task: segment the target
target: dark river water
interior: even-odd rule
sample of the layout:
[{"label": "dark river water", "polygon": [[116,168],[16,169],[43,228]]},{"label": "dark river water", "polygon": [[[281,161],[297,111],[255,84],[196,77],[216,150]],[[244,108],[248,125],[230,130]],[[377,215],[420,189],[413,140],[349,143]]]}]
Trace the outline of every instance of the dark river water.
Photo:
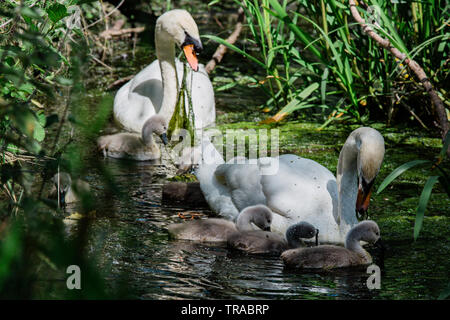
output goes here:
[{"label": "dark river water", "polygon": [[[100,161],[111,173],[117,189],[123,192],[123,198],[102,196],[105,186],[98,170],[87,163],[87,173],[84,177],[98,196],[96,208],[97,218],[90,220],[89,233],[90,253],[102,271],[108,288],[114,290],[124,281],[130,297],[146,299],[363,299],[435,299],[450,280],[449,244],[447,235],[446,241],[412,241],[412,235],[406,240],[387,240],[385,253],[370,250],[376,263],[381,267],[381,289],[369,290],[366,283],[369,276],[365,268],[317,272],[303,272],[286,270],[277,256],[254,256],[236,253],[220,245],[170,240],[165,228],[171,222],[182,222],[177,213],[190,210],[207,215],[213,214],[206,208],[193,208],[178,204],[162,203],[162,185],[168,182],[159,167],[147,162],[125,162],[118,160],[106,159]],[[219,115],[226,110],[244,108],[249,105],[256,105],[261,102],[255,101],[254,91],[243,92],[237,87],[231,92],[217,92],[216,97]],[[393,208],[405,197],[400,188],[389,191],[390,200],[385,204],[378,203],[373,210],[380,215],[388,214],[385,208]],[[76,232],[78,225],[77,220],[67,220],[68,235]],[[237,56],[230,56],[231,61],[241,63],[241,71],[247,63]],[[98,101],[99,93],[91,93],[93,101]],[[89,158],[102,156],[92,151]],[[240,65],[228,62],[227,67]],[[95,141],[88,141],[95,150]],[[226,72],[225,65],[221,71]],[[122,71],[124,77],[128,72]],[[419,194],[416,188],[414,194]]]}]

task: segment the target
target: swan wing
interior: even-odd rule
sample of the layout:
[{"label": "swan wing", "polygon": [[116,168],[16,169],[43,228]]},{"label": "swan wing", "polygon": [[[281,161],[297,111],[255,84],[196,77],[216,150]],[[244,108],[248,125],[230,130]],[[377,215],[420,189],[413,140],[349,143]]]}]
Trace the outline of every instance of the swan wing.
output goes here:
[{"label": "swan wing", "polygon": [[261,182],[268,206],[279,215],[274,215],[274,219],[272,223],[272,230],[279,233],[284,234],[289,226],[301,221],[305,221],[310,223],[320,230],[319,234],[321,241],[328,241],[324,237],[335,233],[337,229],[334,213],[335,211],[337,217],[337,189],[336,180],[334,176],[329,170],[312,160],[289,154],[278,157],[278,163],[273,160],[272,167],[276,164],[277,170],[272,174],[261,175]]},{"label": "swan wing", "polygon": [[150,117],[158,112],[161,107],[163,96],[163,89],[161,77],[161,72],[158,60],[156,60],[142,70],[132,79],[120,88],[117,93],[114,100],[114,118],[117,123],[126,130],[134,132],[141,132],[144,122]]},{"label": "swan wing", "polygon": [[195,175],[200,183],[200,187],[205,198],[211,209],[215,212],[229,220],[235,220],[239,213],[239,211],[234,204],[231,197],[231,193],[228,187],[224,185],[219,181],[214,173],[218,166],[224,163],[222,156],[217,151],[214,146],[210,141],[208,137],[202,140],[201,147],[202,160],[195,171]]},{"label": "swan wing", "polygon": [[262,191],[261,178],[258,165],[256,164],[251,164],[246,161],[243,163],[234,163],[234,158],[229,163],[223,164],[218,166],[214,173],[217,180],[219,182],[225,187],[229,189],[233,203],[240,211],[249,206],[260,204],[266,204],[266,200]]}]

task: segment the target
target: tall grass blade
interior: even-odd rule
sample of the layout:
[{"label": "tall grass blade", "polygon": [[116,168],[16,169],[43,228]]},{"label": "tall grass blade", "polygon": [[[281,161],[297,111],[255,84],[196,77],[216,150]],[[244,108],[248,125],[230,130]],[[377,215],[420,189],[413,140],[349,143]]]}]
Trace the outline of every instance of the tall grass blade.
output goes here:
[{"label": "tall grass blade", "polygon": [[438,298],[438,300],[443,300],[450,296],[450,281],[449,284],[448,283],[447,288],[442,291]]},{"label": "tall grass blade", "polygon": [[378,194],[386,188],[390,183],[404,172],[409,169],[415,166],[426,163],[430,163],[430,161],[426,160],[415,160],[406,163],[397,168],[386,177],[380,185],[377,191],[377,195]]},{"label": "tall grass blade", "polygon": [[431,194],[432,189],[434,185],[438,180],[439,176],[430,176],[425,184],[424,188],[423,189],[419,200],[419,204],[417,210],[416,219],[414,229],[414,240],[417,240],[420,231],[422,227],[423,220],[425,211]]}]

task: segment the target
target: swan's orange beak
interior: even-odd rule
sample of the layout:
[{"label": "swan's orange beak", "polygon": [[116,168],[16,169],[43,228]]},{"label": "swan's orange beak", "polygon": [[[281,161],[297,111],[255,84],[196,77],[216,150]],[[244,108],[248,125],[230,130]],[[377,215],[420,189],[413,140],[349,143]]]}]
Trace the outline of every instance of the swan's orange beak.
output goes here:
[{"label": "swan's orange beak", "polygon": [[182,47],[186,58],[190,66],[194,71],[198,71],[198,59],[196,53],[194,49],[194,45],[193,44],[189,44]]},{"label": "swan's orange beak", "polygon": [[371,185],[367,188],[363,188],[360,183],[357,196],[356,207],[356,212],[357,212],[363,216],[365,215],[367,211],[369,206],[372,189],[371,190],[372,185]]}]

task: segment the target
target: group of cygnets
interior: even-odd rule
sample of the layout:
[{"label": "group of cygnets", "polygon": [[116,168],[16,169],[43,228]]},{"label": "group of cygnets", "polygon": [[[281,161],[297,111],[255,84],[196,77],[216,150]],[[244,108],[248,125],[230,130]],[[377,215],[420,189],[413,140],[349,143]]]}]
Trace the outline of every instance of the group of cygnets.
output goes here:
[{"label": "group of cygnets", "polygon": [[[266,205],[255,205],[246,208],[240,212],[236,223],[223,219],[212,218],[199,220],[193,220],[182,223],[170,224],[167,229],[173,238],[187,240],[226,243],[228,247],[251,254],[281,254],[281,258],[287,267],[303,269],[329,269],[365,265],[372,263],[372,259],[369,253],[361,246],[360,241],[375,243],[380,240],[380,231],[378,226],[374,221],[366,220],[359,223],[352,228],[346,236],[345,247],[330,245],[318,245],[318,238],[319,230],[307,222],[299,222],[289,227],[286,232],[285,238],[278,234],[270,232],[270,227],[273,216],[272,211]],[[315,237],[315,246],[307,247],[303,239],[310,239]]]},{"label": "group of cygnets", "polygon": [[[214,164],[199,166],[195,172],[206,200],[214,212],[227,219],[214,218],[189,221],[168,225],[168,231],[176,239],[227,243],[229,247],[252,254],[280,254],[286,266],[298,268],[334,268],[370,264],[373,258],[361,246],[360,241],[375,243],[380,239],[380,232],[376,222],[369,220],[358,222],[355,216],[355,202],[357,212],[366,212],[369,203],[371,188],[380,168],[384,154],[384,140],[379,132],[370,128],[359,128],[350,134],[340,154],[336,178],[328,169],[313,161],[293,155],[282,155],[276,159],[264,158],[258,159],[258,165],[236,165],[227,163],[220,157],[215,158]],[[215,113],[214,90],[204,67],[198,63],[197,56],[202,47],[197,26],[191,15],[186,10],[170,10],[157,19],[155,30],[155,43],[157,59],[118,90],[114,102],[114,119],[125,132],[100,137],[97,142],[98,147],[106,157],[131,159],[141,161],[158,159],[162,156],[153,134],[161,138],[162,143],[167,144],[168,124],[174,112],[182,79],[187,79],[186,87],[190,90],[196,130],[215,124]],[[183,63],[175,57],[175,46],[182,49],[190,67],[187,77],[183,76]],[[264,175],[260,173],[262,163],[268,159],[272,166],[279,166],[277,175]],[[330,245],[318,245],[319,233],[321,242],[344,243],[345,247]],[[307,247],[305,243],[315,237],[315,246]],[[207,140],[202,148],[212,144]]]}]

